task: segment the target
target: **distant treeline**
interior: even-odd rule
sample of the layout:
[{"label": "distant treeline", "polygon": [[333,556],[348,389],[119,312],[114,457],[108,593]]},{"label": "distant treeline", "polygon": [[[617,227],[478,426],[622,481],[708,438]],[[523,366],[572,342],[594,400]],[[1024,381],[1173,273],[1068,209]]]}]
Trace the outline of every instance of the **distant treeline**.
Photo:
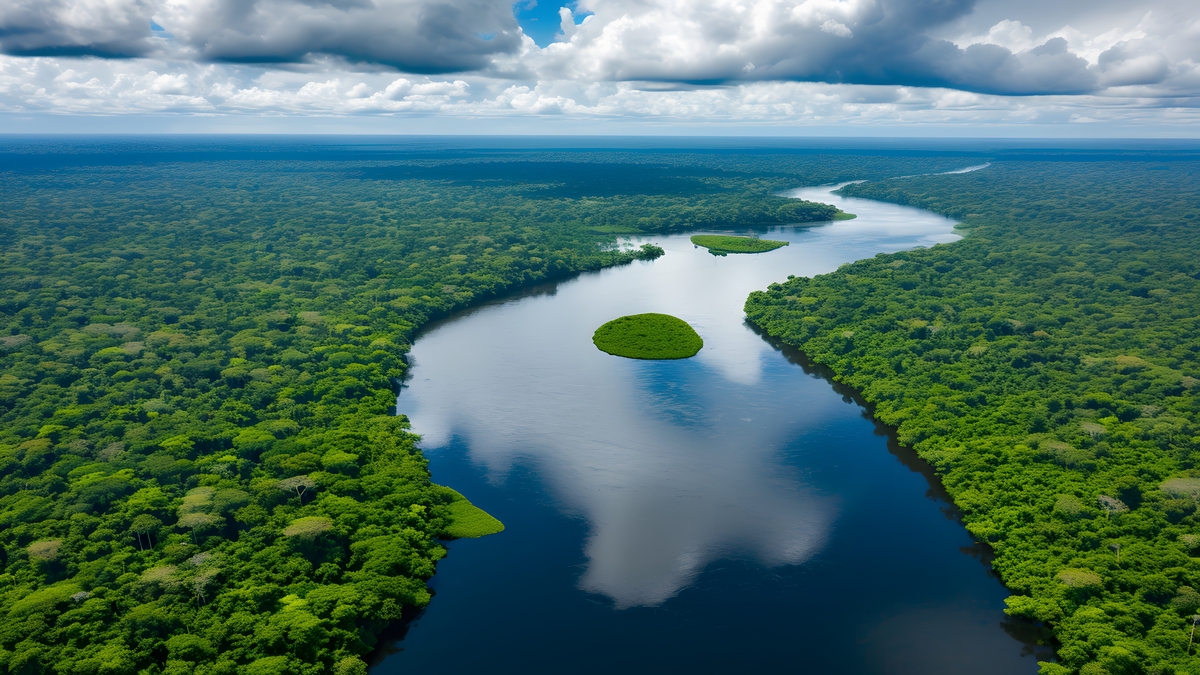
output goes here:
[{"label": "distant treeline", "polygon": [[861,391],[879,419],[898,428],[898,437],[935,466],[973,534],[996,550],[995,568],[1015,595],[1008,599],[1009,613],[1052,625],[1062,663],[1042,664],[1046,675],[1110,675],[1200,673],[1193,627],[1200,619],[1200,274],[1200,162],[1002,163],[974,173],[848,185],[845,194],[920,206],[961,219],[970,232],[964,241],[852,263],[829,275],[789,280],[752,295],[745,306],[751,321],[833,369],[838,379]]}]

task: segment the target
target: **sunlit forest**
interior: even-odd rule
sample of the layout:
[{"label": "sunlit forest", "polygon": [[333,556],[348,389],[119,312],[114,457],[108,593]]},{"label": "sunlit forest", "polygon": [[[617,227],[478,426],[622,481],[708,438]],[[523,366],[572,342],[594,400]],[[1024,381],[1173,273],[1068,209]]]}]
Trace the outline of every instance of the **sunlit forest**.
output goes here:
[{"label": "sunlit forest", "polygon": [[[382,632],[432,601],[427,583],[450,538],[495,531],[502,526],[432,479],[406,419],[392,414],[409,346],[430,321],[527,286],[658,257],[662,249],[630,245],[627,235],[823,222],[840,216],[834,207],[778,197],[785,188],[858,180],[845,194],[920,206],[963,220],[963,241],[851,263],[828,276],[783,280],[748,300],[747,317],[863,393],[874,413],[937,469],[972,535],[993,547],[1012,616],[1053,629],[1060,662],[1043,664],[1046,675],[1200,673],[1194,627],[1200,619],[1200,325],[1199,161],[1170,153],[702,152],[321,152],[202,147],[11,144],[0,153],[0,666],[12,673],[362,674]],[[989,158],[991,167],[968,174],[890,178],[958,169]]]},{"label": "sunlit forest", "polygon": [[1200,673],[1194,627],[1200,620],[1200,241],[1200,162],[1168,157],[1098,158],[1093,161],[1005,161],[968,174],[918,177],[846,186],[845,194],[924,207],[962,220],[968,236],[957,243],[859,261],[829,275],[785,280],[751,296],[745,307],[750,321],[832,369],[837,379],[862,392],[875,414],[936,468],[972,534],[995,549],[994,567],[1013,594],[1007,612],[1052,626],[1061,662],[1042,664],[1045,675]]},{"label": "sunlit forest", "polygon": [[475,157],[337,158],[244,153],[232,159],[201,149],[45,146],[12,147],[0,159],[0,611],[0,666],[12,673],[360,674],[383,629],[431,601],[426,584],[443,552],[442,538],[497,529],[452,490],[434,484],[405,418],[393,416],[396,391],[406,372],[405,353],[419,329],[433,319],[526,285],[657,256],[660,248],[623,246],[619,235],[708,227],[817,222],[836,216],[834,208],[775,196],[784,187],[943,169],[963,163],[952,158],[587,153]]}]

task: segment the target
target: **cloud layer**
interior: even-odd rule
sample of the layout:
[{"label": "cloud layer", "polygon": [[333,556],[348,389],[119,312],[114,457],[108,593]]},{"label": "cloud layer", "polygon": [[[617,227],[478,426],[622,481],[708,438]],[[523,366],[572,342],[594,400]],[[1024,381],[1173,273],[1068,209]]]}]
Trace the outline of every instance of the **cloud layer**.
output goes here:
[{"label": "cloud layer", "polygon": [[135,56],[165,56],[188,60],[215,62],[292,64],[320,57],[334,57],[350,63],[378,64],[413,73],[462,72],[486,68],[494,56],[519,51],[522,36],[509,3],[493,0],[17,0],[0,6],[0,51],[14,55],[61,55],[115,58]]},{"label": "cloud layer", "polygon": [[[1062,110],[1080,108],[1119,117],[1123,111],[1192,110],[1200,103],[1200,11],[1178,0],[1157,0],[1137,17],[1112,13],[1102,4],[1080,3],[1070,23],[1047,29],[1035,3],[1013,5],[1014,15],[987,26],[977,18],[1005,13],[996,0],[586,0],[562,9],[559,40],[541,49],[523,34],[508,0],[8,0],[0,8],[0,110],[93,113],[139,110],[215,113],[272,112],[338,114],[535,114],[661,116],[700,119],[856,118],[861,110],[888,111],[899,117],[921,109],[933,116],[986,109],[1015,120],[1035,108],[1044,119]],[[1073,112],[1071,119],[1095,119],[1090,113]]]},{"label": "cloud layer", "polygon": [[[1198,13],[1194,9],[1184,36],[1167,46],[1140,30],[1126,31],[1125,40],[1113,40],[1097,54],[1094,41],[1069,27],[1036,41],[1031,29],[1018,21],[1007,20],[982,37],[958,42],[928,36],[929,31],[972,15],[977,0],[828,0],[732,2],[728,0],[594,0],[586,5],[594,14],[577,27],[564,23],[564,40],[531,57],[539,72],[567,79],[712,83],[779,80],[836,83],[945,87],[975,92],[1012,95],[1089,93],[1113,86],[1158,84],[1183,71],[1194,74],[1200,51]],[[1160,33],[1177,33],[1178,24],[1159,25]]]}]

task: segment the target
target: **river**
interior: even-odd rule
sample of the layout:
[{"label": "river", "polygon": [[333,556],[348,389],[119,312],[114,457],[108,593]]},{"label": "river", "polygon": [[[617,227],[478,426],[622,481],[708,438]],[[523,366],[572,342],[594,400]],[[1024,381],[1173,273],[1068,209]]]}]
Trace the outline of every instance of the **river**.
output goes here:
[{"label": "river", "polygon": [[[952,221],[919,209],[836,196],[828,186],[795,190],[789,196],[835,204],[859,218],[807,227],[782,227],[754,233],[791,244],[766,254],[714,257],[682,235],[644,237],[667,250],[660,259],[583,275],[476,308],[433,325],[413,344],[411,378],[398,396],[398,412],[410,416],[437,482],[452,486],[506,523],[507,531],[484,539],[453,541],[431,584],[437,596],[371,669],[377,675],[406,672],[602,673],[796,671],[810,673],[1036,673],[1038,655],[1022,636],[1030,629],[1004,619],[1002,587],[920,461],[896,445],[853,398],[745,325],[742,307],[748,293],[791,275],[813,276],[866,256],[957,240]],[[603,354],[589,340],[595,328],[614,317],[641,312],[666,312],[692,323],[706,343],[696,358],[678,361],[634,361]]]}]

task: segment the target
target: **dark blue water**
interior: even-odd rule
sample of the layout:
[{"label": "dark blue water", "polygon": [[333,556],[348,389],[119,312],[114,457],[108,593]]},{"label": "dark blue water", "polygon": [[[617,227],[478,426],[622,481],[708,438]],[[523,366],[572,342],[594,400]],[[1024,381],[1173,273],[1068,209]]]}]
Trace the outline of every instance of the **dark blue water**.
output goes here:
[{"label": "dark blue water", "polygon": [[[1008,622],[1002,612],[1005,592],[919,461],[892,445],[859,404],[744,325],[741,307],[748,292],[791,274],[824,273],[851,259],[955,239],[950,221],[916,209],[833,197],[824,189],[806,189],[795,196],[835,202],[860,218],[812,228],[779,228],[766,235],[791,245],[763,255],[713,257],[681,236],[651,238],[668,251],[660,260],[592,274],[468,312],[432,327],[414,344],[412,376],[397,403],[423,437],[435,481],[453,486],[506,523],[506,532],[482,539],[453,542],[432,583],[437,596],[373,669],[380,674],[449,667],[453,672],[733,672],[789,670],[818,673],[1035,673],[1036,657],[1020,637],[1031,628]],[[670,312],[694,325],[706,344],[693,360],[637,362],[600,353],[589,341],[593,328],[616,316],[645,311]]]},{"label": "dark blue water", "polygon": [[946,502],[935,500],[926,478],[889,453],[883,432],[864,439],[869,423],[848,404],[805,440],[839,448],[838,456],[817,460],[797,445],[786,449],[780,465],[816,475],[847,495],[826,549],[803,564],[770,568],[740,556],[712,562],[689,586],[661,605],[617,610],[609,598],[580,591],[576,586],[588,563],[579,546],[589,533],[588,522],[565,511],[545,491],[536,470],[519,466],[498,486],[467,458],[468,447],[458,439],[438,454],[432,466],[439,481],[453,484],[509,526],[503,535],[452,543],[431,584],[436,594],[432,605],[411,624],[406,640],[388,647],[374,673],[393,673],[439,665],[453,672],[747,672],[760,669],[823,673],[1036,673],[1033,648],[1008,634],[1031,638],[1029,626],[1006,622],[1000,611],[1005,591],[990,577]]}]

